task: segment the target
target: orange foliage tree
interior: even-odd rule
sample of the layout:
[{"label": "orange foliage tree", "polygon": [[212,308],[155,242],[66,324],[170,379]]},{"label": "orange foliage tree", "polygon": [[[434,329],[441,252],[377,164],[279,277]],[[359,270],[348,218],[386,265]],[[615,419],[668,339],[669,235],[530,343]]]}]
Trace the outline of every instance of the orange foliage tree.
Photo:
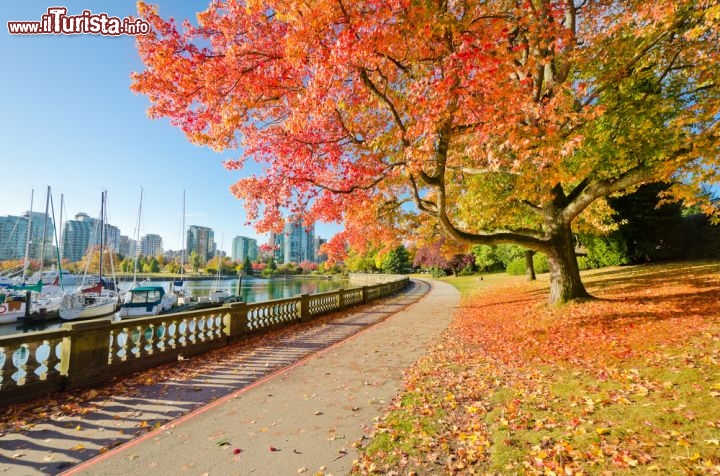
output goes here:
[{"label": "orange foliage tree", "polygon": [[[132,89],[150,98],[150,117],[168,117],[192,142],[221,150],[239,148],[239,157],[226,163],[227,169],[240,169],[249,157],[264,165],[263,173],[239,180],[230,190],[246,203],[249,217],[261,231],[279,227],[284,212],[301,213],[308,220],[345,221],[343,240],[383,242],[389,231],[411,235],[424,221],[456,241],[478,244],[513,243],[547,254],[551,270],[551,303],[587,296],[579,274],[572,235],[573,226],[600,220],[605,197],[649,181],[676,179],[676,195],[690,197],[689,184],[718,180],[719,41],[720,9],[713,0],[443,0],[420,2],[405,0],[264,0],[216,0],[191,24],[162,19],[156,7],[139,3],[139,14],[153,25],[152,33],[138,38],[137,49],[147,69],[133,75]],[[331,243],[326,249],[344,249]]]}]

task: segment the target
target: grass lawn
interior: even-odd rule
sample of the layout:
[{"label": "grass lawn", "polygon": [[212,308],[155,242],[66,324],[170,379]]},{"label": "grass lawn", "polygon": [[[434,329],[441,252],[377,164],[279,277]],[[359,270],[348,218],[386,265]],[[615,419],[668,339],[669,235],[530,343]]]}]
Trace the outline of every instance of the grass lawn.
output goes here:
[{"label": "grass lawn", "polygon": [[373,439],[363,444],[364,456],[354,467],[357,473],[568,474],[720,474],[720,263],[693,262],[603,269],[583,272],[583,281],[596,300],[550,308],[546,303],[549,289],[548,275],[540,275],[535,282],[502,274],[444,279],[459,288],[463,300],[451,326],[434,348],[407,373],[405,390],[378,424]]}]

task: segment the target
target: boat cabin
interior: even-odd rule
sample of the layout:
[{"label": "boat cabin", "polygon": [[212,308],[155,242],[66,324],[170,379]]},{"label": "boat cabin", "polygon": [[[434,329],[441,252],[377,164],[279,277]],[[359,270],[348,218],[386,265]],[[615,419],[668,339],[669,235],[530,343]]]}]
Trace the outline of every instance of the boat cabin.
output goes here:
[{"label": "boat cabin", "polygon": [[165,289],[161,286],[141,286],[130,289],[126,293],[125,300],[118,312],[118,317],[157,315],[162,311],[170,308],[172,304],[166,296]]}]

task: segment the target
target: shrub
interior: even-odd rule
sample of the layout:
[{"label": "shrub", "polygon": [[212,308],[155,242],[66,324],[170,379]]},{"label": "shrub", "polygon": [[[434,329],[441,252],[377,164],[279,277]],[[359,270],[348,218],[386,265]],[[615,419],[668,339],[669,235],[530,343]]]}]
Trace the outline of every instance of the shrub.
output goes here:
[{"label": "shrub", "polygon": [[[533,262],[536,274],[549,272],[549,264],[546,255],[539,253],[535,253],[533,256]],[[525,258],[517,259],[509,263],[506,269],[506,272],[511,275],[522,275],[526,273],[525,262]]]},{"label": "shrub", "polygon": [[435,278],[445,277],[446,276],[446,272],[442,269],[437,267],[431,267],[429,270],[432,276]]}]

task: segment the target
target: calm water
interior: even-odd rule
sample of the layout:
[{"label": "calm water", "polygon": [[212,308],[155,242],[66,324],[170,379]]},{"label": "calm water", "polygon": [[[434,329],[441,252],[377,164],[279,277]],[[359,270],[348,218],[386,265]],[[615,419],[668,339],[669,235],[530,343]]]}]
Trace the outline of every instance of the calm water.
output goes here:
[{"label": "calm water", "polygon": [[[297,278],[281,279],[259,279],[246,277],[242,279],[240,294],[245,302],[257,302],[292,297],[302,294],[312,294],[331,291],[348,286],[348,281],[339,279]],[[194,297],[207,296],[215,288],[228,290],[232,296],[238,293],[238,279],[217,280],[186,281],[185,286],[191,289]],[[21,323],[0,325],[0,335],[6,335],[29,332],[60,327],[64,321],[57,320],[25,326]],[[163,285],[167,291],[170,281],[155,282],[149,284],[156,285]],[[120,289],[127,289],[131,283],[120,283]]]}]

